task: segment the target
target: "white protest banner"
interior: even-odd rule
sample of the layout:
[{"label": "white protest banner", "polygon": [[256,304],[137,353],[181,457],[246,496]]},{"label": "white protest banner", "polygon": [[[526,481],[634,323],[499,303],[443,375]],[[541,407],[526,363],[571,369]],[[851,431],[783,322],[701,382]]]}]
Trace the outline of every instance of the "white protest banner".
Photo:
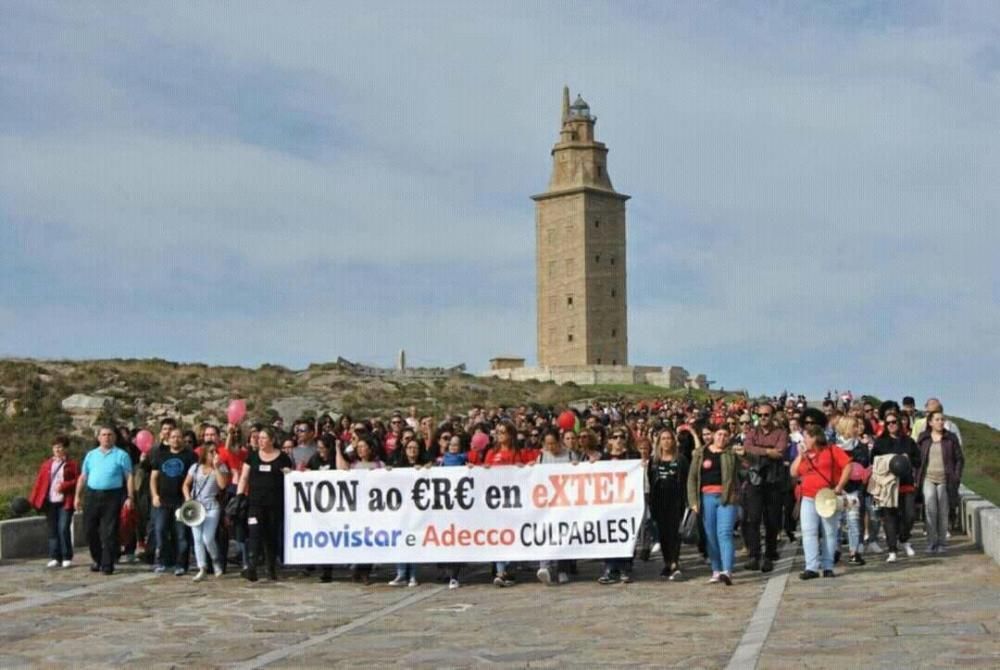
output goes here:
[{"label": "white protest banner", "polygon": [[411,469],[292,472],[285,476],[284,554],[287,564],[310,564],[466,562],[632,557],[644,510],[642,465],[639,459],[590,463],[487,468],[446,467]]}]

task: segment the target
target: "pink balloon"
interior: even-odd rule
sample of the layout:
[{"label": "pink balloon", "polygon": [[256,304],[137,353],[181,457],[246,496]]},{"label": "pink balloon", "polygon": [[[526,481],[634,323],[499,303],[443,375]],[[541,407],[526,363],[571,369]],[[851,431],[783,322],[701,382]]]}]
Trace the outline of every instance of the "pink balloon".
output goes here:
[{"label": "pink balloon", "polygon": [[135,438],[135,443],[140,452],[144,454],[149,452],[152,447],[154,440],[153,434],[149,431],[144,429],[138,432]]},{"label": "pink balloon", "polygon": [[490,440],[488,435],[481,432],[477,432],[472,436],[471,443],[472,449],[477,451],[483,449],[489,444]]},{"label": "pink balloon", "polygon": [[229,403],[227,411],[227,419],[230,424],[237,424],[246,416],[246,401],[243,399],[234,399]]}]

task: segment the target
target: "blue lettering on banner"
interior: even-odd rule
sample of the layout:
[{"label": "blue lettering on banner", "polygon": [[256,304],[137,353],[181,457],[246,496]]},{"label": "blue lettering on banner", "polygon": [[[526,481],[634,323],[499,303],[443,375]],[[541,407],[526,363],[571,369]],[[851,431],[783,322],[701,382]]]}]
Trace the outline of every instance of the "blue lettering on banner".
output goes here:
[{"label": "blue lettering on banner", "polygon": [[332,531],[297,531],[292,534],[292,546],[296,549],[313,549],[360,547],[396,547],[403,531],[396,529],[387,530],[381,529],[374,529],[367,526],[362,529],[353,529],[345,524],[342,530]]}]

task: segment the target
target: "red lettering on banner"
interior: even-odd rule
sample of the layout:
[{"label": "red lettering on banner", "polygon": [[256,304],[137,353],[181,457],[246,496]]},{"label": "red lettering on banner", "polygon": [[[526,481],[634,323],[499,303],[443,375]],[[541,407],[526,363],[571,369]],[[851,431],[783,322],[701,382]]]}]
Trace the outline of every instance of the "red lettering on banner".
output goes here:
[{"label": "red lettering on banner", "polygon": [[516,534],[513,529],[505,528],[477,529],[473,531],[466,529],[458,529],[453,523],[439,533],[438,529],[433,524],[426,527],[422,546],[484,546],[513,545],[516,541]]},{"label": "red lettering on banner", "polygon": [[613,494],[610,488],[612,483],[613,477],[611,473],[598,473],[594,475],[594,487],[593,502],[597,505],[611,504],[614,500]]},{"label": "red lettering on banner", "polygon": [[[561,475],[549,475],[549,485],[537,484],[532,491],[532,503],[537,508],[619,504],[626,504],[635,501],[636,491],[628,485],[628,473],[618,472],[616,473],[597,473]],[[575,490],[575,496],[570,493]]]},{"label": "red lettering on banner", "polygon": [[626,498],[627,473],[621,472],[617,472],[615,476],[617,483],[615,498],[617,503],[630,503],[634,501],[635,497],[635,493],[634,489],[628,490],[628,494]]}]

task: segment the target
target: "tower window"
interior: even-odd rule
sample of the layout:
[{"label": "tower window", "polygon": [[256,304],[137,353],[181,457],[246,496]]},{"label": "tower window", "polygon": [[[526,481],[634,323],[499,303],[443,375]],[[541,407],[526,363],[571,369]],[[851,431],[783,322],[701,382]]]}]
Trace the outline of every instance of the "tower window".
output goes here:
[{"label": "tower window", "polygon": [[616,289],[612,289],[611,292],[611,297],[616,297]]},{"label": "tower window", "polygon": [[596,219],[594,223],[595,227],[595,228],[599,228],[600,224],[600,220],[598,219],[597,221]]},{"label": "tower window", "polygon": [[569,333],[567,336],[567,341],[569,342],[573,342],[573,337],[574,337],[572,333]]},{"label": "tower window", "polygon": [[611,337],[614,338],[615,338],[617,333],[616,329],[612,329],[611,333]]},{"label": "tower window", "polygon": [[573,305],[573,297],[571,296],[567,296],[566,303],[567,301],[567,307],[572,307]]},{"label": "tower window", "polygon": [[613,359],[612,365],[617,365],[617,360],[615,359]]},{"label": "tower window", "polygon": [[615,264],[615,259],[613,256],[610,260],[610,265],[614,266]]},{"label": "tower window", "polygon": [[566,274],[572,274],[574,267],[573,260],[574,259],[570,258],[565,260],[565,270]]},{"label": "tower window", "polygon": [[597,169],[597,176],[600,177],[602,176],[602,168],[599,164],[596,169]]},{"label": "tower window", "polygon": [[599,263],[600,261],[600,254],[596,254],[598,255],[595,255],[595,263]]},{"label": "tower window", "polygon": [[602,362],[602,360],[601,358],[597,358],[597,363],[599,366]]},{"label": "tower window", "polygon": [[548,228],[547,232],[548,244],[555,244],[555,238],[556,232],[554,226]]}]

